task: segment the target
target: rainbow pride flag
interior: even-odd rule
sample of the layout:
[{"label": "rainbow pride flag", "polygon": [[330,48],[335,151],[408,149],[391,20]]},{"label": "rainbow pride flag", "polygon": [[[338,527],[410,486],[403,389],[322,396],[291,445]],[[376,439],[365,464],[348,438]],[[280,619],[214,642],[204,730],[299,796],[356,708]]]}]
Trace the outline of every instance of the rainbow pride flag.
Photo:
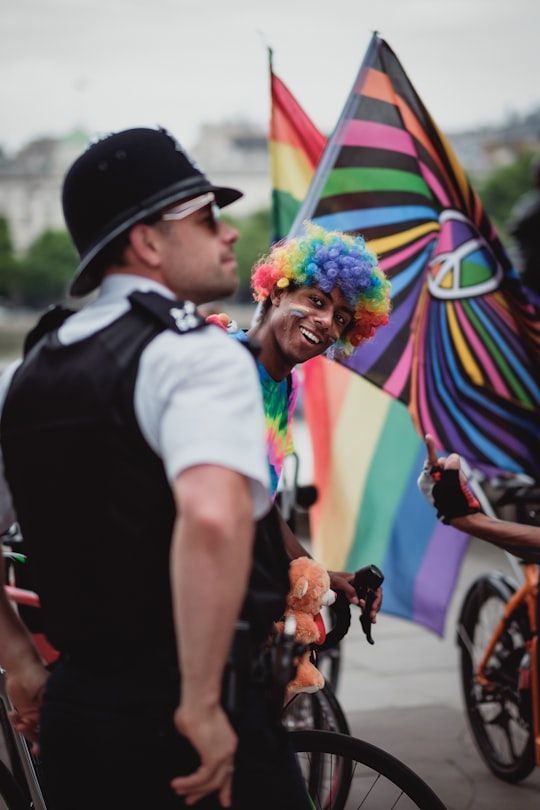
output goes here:
[{"label": "rainbow pride flag", "polygon": [[312,178],[326,144],[325,138],[306,115],[284,84],[274,73],[272,67],[272,54],[270,50],[271,110],[269,143],[272,190],[271,222],[272,234],[271,241],[274,242],[286,236],[306,195]]},{"label": "rainbow pride flag", "polygon": [[[319,499],[309,512],[314,554],[330,570],[353,570],[370,562],[379,565],[385,574],[383,611],[420,624],[442,636],[449,602],[453,592],[468,538],[451,528],[438,523],[434,512],[418,492],[416,482],[424,457],[424,446],[415,430],[406,407],[360,376],[323,357],[318,357],[302,365],[304,411],[312,441],[315,483],[319,492]],[[307,192],[326,143],[291,93],[275,75],[270,61],[272,96],[271,135],[271,165],[274,190],[272,200],[274,239],[286,237]],[[301,184],[292,182],[300,176]]]},{"label": "rainbow pride flag", "polygon": [[314,556],[330,570],[355,570],[364,565],[376,563],[385,573],[383,611],[416,622],[443,637],[447,612],[468,542],[467,536],[437,521],[434,511],[419,493],[416,482],[425,457],[425,448],[418,436],[405,406],[347,368],[318,356],[304,365],[304,411],[312,439],[314,478],[320,496],[310,513]]}]

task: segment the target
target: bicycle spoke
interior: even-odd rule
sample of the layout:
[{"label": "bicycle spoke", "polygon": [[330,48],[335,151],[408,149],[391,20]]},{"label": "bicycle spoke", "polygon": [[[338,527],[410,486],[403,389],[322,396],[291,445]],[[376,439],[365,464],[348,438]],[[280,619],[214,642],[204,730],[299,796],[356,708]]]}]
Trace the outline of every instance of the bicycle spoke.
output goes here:
[{"label": "bicycle spoke", "polygon": [[292,737],[315,810],[415,810],[445,810],[444,805],[422,779],[401,762],[382,750],[365,742],[346,735],[317,731],[293,732]]},{"label": "bicycle spoke", "polygon": [[458,639],[461,647],[461,678],[466,710],[473,737],[480,753],[494,774],[507,782],[516,782],[526,777],[535,766],[531,708],[522,702],[518,688],[518,671],[531,633],[526,611],[517,609],[508,620],[484,672],[487,683],[478,683],[477,669],[515,587],[500,577],[488,575],[480,578],[471,586],[463,604],[459,621]]}]

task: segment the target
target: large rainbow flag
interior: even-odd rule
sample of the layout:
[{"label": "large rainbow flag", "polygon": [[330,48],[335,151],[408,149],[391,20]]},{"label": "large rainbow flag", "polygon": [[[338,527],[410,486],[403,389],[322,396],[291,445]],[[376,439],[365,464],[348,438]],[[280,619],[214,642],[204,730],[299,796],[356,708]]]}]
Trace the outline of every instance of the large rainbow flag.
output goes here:
[{"label": "large rainbow flag", "polygon": [[[312,439],[315,483],[319,491],[319,500],[310,512],[311,530],[315,556],[330,570],[353,570],[370,562],[379,565],[385,573],[383,611],[421,624],[440,635],[444,633],[445,618],[467,541],[464,535],[438,523],[433,512],[416,489],[416,481],[424,456],[424,448],[405,406],[359,376],[319,356],[300,367],[304,377],[304,408]],[[316,129],[294,97],[274,73],[270,63],[272,98],[270,137],[273,193],[274,238],[283,238],[287,235],[324,151],[326,140]],[[291,180],[300,176],[302,183],[295,186]],[[281,205],[286,188],[286,206]]]},{"label": "large rainbow flag", "polygon": [[479,199],[446,140],[433,121],[391,48],[375,33],[336,128],[319,163],[308,194],[290,231],[297,234],[307,218],[327,228],[362,233],[392,281],[392,321],[369,344],[359,347],[344,364],[407,405],[418,434],[432,433],[440,450],[461,452],[471,467],[490,473],[502,470],[527,473],[540,480],[540,315],[524,290]]},{"label": "large rainbow flag", "polygon": [[321,496],[310,512],[314,556],[330,570],[354,570],[366,564],[377,564],[385,573],[383,611],[417,623],[443,636],[447,613],[468,541],[465,535],[438,522],[434,511],[419,493],[416,481],[425,458],[425,448],[414,428],[409,413],[404,405],[340,364],[319,357],[304,365],[304,410],[312,438],[315,483]]}]

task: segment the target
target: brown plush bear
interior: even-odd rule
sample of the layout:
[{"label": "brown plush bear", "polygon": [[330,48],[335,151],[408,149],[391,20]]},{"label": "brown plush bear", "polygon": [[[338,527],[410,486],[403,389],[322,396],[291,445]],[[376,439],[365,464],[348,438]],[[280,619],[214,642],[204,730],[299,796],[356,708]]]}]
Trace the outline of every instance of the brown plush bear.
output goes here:
[{"label": "brown plush bear", "polygon": [[[325,568],[309,557],[300,557],[290,561],[289,570],[290,589],[287,599],[287,605],[284,616],[294,616],[296,623],[295,639],[307,645],[320,644],[325,640],[326,632],[320,611],[323,607],[332,605],[336,598],[335,592],[330,589],[330,578]],[[325,682],[321,673],[310,661],[309,649],[299,660],[296,676],[287,686],[288,695],[297,692],[313,692],[323,687]]]}]

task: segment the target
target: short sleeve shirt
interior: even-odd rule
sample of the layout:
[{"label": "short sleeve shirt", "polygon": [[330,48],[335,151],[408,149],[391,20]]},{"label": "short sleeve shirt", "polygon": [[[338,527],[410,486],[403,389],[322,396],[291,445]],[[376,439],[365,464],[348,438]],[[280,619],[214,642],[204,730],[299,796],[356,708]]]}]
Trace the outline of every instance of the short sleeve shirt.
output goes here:
[{"label": "short sleeve shirt", "polygon": [[[264,417],[256,367],[248,351],[233,341],[217,326],[208,326],[197,331],[180,335],[167,330],[158,335],[144,350],[141,356],[134,397],[135,412],[140,429],[150,446],[162,460],[170,483],[184,470],[196,465],[207,464],[223,466],[246,476],[251,488],[254,519],[265,514],[271,503],[264,437]],[[104,279],[97,299],[69,318],[58,331],[60,342],[68,344],[94,333],[122,315],[130,305],[127,298],[134,290],[155,291],[166,297],[173,297],[166,288],[149,280],[127,275],[114,275]],[[7,484],[0,473],[0,506],[3,500],[9,503]]]}]

